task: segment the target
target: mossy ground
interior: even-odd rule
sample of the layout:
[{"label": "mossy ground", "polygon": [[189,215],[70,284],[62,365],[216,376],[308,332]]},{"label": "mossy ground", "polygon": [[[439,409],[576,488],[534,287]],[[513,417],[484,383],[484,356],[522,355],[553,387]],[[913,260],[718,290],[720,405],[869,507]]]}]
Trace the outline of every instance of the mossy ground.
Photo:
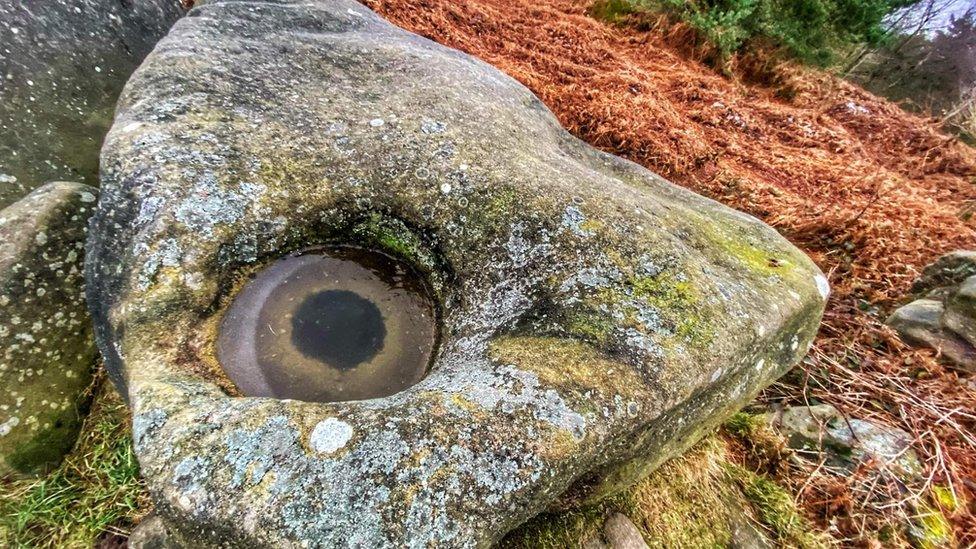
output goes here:
[{"label": "mossy ground", "polygon": [[12,548],[91,548],[100,536],[110,531],[122,533],[148,509],[148,499],[138,473],[138,464],[132,447],[128,414],[125,404],[102,375],[92,386],[96,394],[90,415],[85,419],[79,439],[73,450],[51,474],[42,478],[4,482],[0,487],[0,546]]},{"label": "mossy ground", "polygon": [[600,528],[605,518],[616,511],[627,515],[641,531],[651,547],[727,547],[733,544],[735,531],[751,523],[755,529],[775,544],[786,547],[823,547],[827,545],[824,537],[814,532],[794,504],[791,495],[773,482],[732,462],[726,443],[720,436],[711,436],[702,441],[684,455],[669,462],[630,489],[593,507],[557,514],[539,516],[506,537],[500,546],[508,548],[550,548],[579,547]]}]

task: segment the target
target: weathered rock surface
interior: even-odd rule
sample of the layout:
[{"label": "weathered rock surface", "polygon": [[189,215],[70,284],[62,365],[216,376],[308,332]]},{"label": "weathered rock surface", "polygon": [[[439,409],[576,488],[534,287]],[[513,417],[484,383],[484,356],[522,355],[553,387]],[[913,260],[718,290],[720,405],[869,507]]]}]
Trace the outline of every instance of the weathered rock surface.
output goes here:
[{"label": "weathered rock surface", "polygon": [[155,515],[148,516],[134,528],[127,542],[128,549],[172,549],[176,546],[172,543],[164,521],[159,517]]},{"label": "weathered rock surface", "polygon": [[[484,63],[391,26],[354,1],[233,2],[205,3],[175,25],[128,83],[102,154],[102,193],[89,242],[88,293],[101,349],[114,380],[131,400],[137,454],[160,515],[173,536],[196,548],[219,543],[249,546],[464,546],[488,544],[539,511],[599,498],[632,482],[687,447],[803,356],[817,328],[828,289],[826,279],[805,255],[759,221],[669,184],[641,167],[593,149],[569,135],[530,91]],[[214,357],[214,333],[237,280],[259,264],[297,249],[329,241],[358,242],[395,252],[427,271],[443,308],[440,349],[426,379],[391,397],[329,404],[236,396]]]},{"label": "weathered rock surface", "polygon": [[41,472],[57,463],[74,442],[80,425],[79,406],[83,406],[81,395],[90,382],[95,353],[90,320],[83,298],[82,260],[87,221],[95,205],[96,197],[94,188],[74,183],[49,183],[0,212],[0,393],[0,476],[15,473],[25,474]]},{"label": "weathered rock surface", "polygon": [[955,251],[943,256],[924,269],[923,273],[913,285],[912,292],[923,297],[898,308],[885,322],[898,332],[904,342],[917,347],[927,347],[935,350],[952,365],[965,371],[976,372],[976,251]]},{"label": "weathered rock surface", "polygon": [[923,297],[933,291],[938,292],[942,289],[958,286],[964,280],[976,274],[976,251],[958,250],[943,255],[935,261],[924,268],[922,273],[914,283],[911,290],[913,294]]},{"label": "weathered rock surface", "polygon": [[48,0],[32,2],[13,1],[0,3],[0,165],[0,208],[10,204],[45,182],[53,180],[76,180],[97,186],[99,148],[111,122],[116,100],[127,78],[183,11],[178,0]]},{"label": "weathered rock surface", "polygon": [[885,322],[895,330],[906,343],[919,347],[928,347],[937,351],[952,363],[963,366],[976,363],[976,350],[966,341],[958,335],[945,327],[942,322],[945,308],[942,302],[928,299],[919,299],[899,308]]},{"label": "weathered rock surface", "polygon": [[857,418],[846,418],[832,406],[824,404],[813,406],[800,406],[788,408],[773,418],[772,425],[786,436],[791,447],[796,448],[819,449],[826,452],[833,465],[853,469],[858,463],[871,460],[906,480],[917,478],[924,469],[916,453],[911,449],[912,437],[900,429]]},{"label": "weathered rock surface", "polygon": [[945,311],[942,317],[941,321],[944,326],[968,342],[972,349],[976,349],[976,276],[970,276],[961,283],[946,297]]}]

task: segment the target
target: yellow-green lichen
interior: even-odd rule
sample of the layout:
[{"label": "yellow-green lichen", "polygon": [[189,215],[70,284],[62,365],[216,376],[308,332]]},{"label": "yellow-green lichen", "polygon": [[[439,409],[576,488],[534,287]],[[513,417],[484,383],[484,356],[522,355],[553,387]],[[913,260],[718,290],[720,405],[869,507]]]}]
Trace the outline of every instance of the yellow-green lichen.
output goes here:
[{"label": "yellow-green lichen", "polygon": [[730,224],[724,225],[702,220],[699,233],[706,241],[708,247],[717,251],[721,256],[714,259],[725,262],[732,262],[761,277],[776,277],[785,278],[797,283],[800,277],[796,268],[796,258],[784,251],[777,251],[768,249],[755,244],[755,238],[739,228]]},{"label": "yellow-green lichen", "polygon": [[934,549],[954,546],[952,526],[942,512],[936,508],[925,503],[918,505],[917,513],[912,518],[910,532],[916,546],[920,549]]},{"label": "yellow-green lichen", "polygon": [[378,213],[373,213],[365,220],[354,227],[353,233],[367,244],[373,245],[387,252],[418,264],[423,264],[423,255],[422,248],[419,238],[402,223],[398,220],[387,218]]},{"label": "yellow-green lichen", "polygon": [[662,315],[673,323],[675,335],[684,340],[702,344],[708,344],[712,338],[703,313],[700,297],[691,281],[680,279],[672,273],[665,272],[654,276],[643,276],[635,277],[630,281],[635,297],[658,309]]},{"label": "yellow-green lichen", "polygon": [[634,396],[637,389],[643,385],[630,368],[610,360],[589,345],[573,340],[545,337],[521,336],[505,336],[492,341],[489,352],[493,360],[504,363],[513,363],[520,369],[534,373],[548,386],[575,388],[581,391],[594,390],[611,395]]},{"label": "yellow-green lichen", "polygon": [[314,166],[306,160],[299,160],[286,156],[278,156],[271,158],[263,155],[257,174],[261,182],[274,188],[286,186],[293,189],[295,182],[309,181]]},{"label": "yellow-green lichen", "polygon": [[934,485],[931,490],[932,497],[939,507],[950,513],[955,512],[959,506],[959,501],[955,493],[950,487],[939,485]]},{"label": "yellow-green lichen", "polygon": [[602,345],[607,343],[610,335],[613,331],[615,326],[608,318],[588,310],[575,310],[567,313],[563,326],[567,333],[584,341],[594,342]]}]

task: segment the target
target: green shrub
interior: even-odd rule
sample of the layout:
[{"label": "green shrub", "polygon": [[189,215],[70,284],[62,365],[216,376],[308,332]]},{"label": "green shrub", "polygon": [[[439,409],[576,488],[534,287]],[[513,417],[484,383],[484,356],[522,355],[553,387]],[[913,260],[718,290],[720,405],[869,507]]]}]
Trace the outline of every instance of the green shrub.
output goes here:
[{"label": "green shrub", "polygon": [[[632,3],[635,8],[665,13],[688,24],[697,31],[704,40],[716,50],[721,60],[726,61],[734,55],[752,47],[773,48],[808,63],[824,66],[834,62],[837,54],[856,44],[878,44],[886,38],[885,17],[900,8],[916,3],[918,0],[623,0]],[[609,12],[618,13],[626,11],[617,6],[622,0],[598,1],[598,6],[613,3],[616,7]],[[609,10],[598,8],[593,13],[598,15]]]}]

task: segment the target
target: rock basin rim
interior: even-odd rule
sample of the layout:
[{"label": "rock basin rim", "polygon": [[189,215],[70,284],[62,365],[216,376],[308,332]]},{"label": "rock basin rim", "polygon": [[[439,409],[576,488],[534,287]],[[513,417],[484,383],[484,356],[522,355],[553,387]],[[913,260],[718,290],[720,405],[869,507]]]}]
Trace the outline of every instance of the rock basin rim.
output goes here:
[{"label": "rock basin rim", "polygon": [[[240,395],[265,396],[322,402],[381,398],[420,380],[427,375],[435,359],[440,337],[441,307],[422,268],[396,252],[336,241],[308,247],[280,256],[257,262],[236,278],[238,282],[224,292],[219,307],[219,332],[216,340],[218,360]],[[241,355],[231,352],[259,340],[252,346],[259,354],[265,339],[274,341],[279,331],[291,341],[274,345],[278,352],[291,350],[293,359],[306,364],[304,372],[281,370],[280,360],[259,359],[246,370],[237,368]],[[368,367],[378,353],[389,356],[386,369],[369,372],[369,376],[382,377],[376,383],[352,392],[326,388],[311,390],[302,385],[319,383],[316,378],[328,370],[341,378],[366,376],[355,371]],[[286,385],[271,377],[284,375],[290,379]],[[282,293],[289,286],[304,286],[301,290]],[[277,317],[291,318],[282,327]],[[284,306],[268,302],[288,300]],[[254,303],[255,292],[264,301]],[[265,380],[255,383],[254,374]],[[296,300],[301,300],[297,306],[289,305]],[[262,284],[262,278],[274,278]],[[240,384],[234,376],[243,376]]]}]

